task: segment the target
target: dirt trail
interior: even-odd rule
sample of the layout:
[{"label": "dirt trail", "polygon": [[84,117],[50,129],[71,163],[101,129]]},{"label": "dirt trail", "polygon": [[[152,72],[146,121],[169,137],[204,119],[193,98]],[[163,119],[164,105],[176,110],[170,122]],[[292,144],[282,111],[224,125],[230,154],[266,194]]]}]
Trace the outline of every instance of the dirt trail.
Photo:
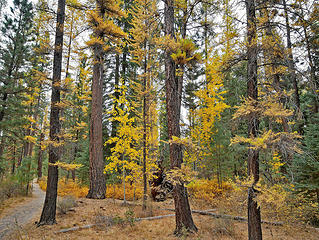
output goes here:
[{"label": "dirt trail", "polygon": [[0,219],[0,240],[5,239],[6,239],[6,235],[8,234],[18,227],[20,227],[30,222],[34,216],[42,210],[42,208],[45,196],[45,192],[42,191],[37,183],[33,183],[33,199],[22,205],[13,210],[14,211]]}]

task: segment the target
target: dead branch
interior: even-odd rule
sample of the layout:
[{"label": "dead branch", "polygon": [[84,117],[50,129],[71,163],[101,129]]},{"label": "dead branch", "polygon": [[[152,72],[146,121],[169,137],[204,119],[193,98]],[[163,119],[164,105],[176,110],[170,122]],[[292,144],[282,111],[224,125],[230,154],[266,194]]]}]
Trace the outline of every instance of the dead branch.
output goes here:
[{"label": "dead branch", "polygon": [[88,224],[90,225],[78,226],[74,227],[65,229],[62,229],[56,232],[57,233],[64,233],[77,230],[82,229],[87,229],[92,227],[96,225],[97,224]]},{"label": "dead branch", "polygon": [[162,219],[163,218],[175,216],[175,214],[167,214],[169,215],[165,215],[150,217],[140,218],[136,218],[135,221],[150,220]]}]

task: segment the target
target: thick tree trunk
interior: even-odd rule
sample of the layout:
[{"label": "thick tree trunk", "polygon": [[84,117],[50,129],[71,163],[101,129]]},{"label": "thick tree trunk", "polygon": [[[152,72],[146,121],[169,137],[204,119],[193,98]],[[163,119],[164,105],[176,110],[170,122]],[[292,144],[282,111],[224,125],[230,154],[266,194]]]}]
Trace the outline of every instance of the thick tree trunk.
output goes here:
[{"label": "thick tree trunk", "polygon": [[[89,146],[90,158],[90,168],[89,172],[90,176],[90,188],[88,193],[87,198],[98,199],[104,199],[106,191],[106,180],[103,172],[104,172],[103,146],[102,131],[102,100],[103,78],[103,64],[104,60],[103,56],[104,54],[102,45],[97,43],[93,46],[94,60],[93,72],[92,87],[92,101],[90,127],[90,142]],[[105,11],[103,7],[99,5],[100,1],[97,1],[97,7],[99,10],[99,15],[103,18]],[[103,38],[103,33],[93,33],[98,37]]]},{"label": "thick tree trunk", "polygon": [[[166,50],[165,63],[166,85],[166,105],[167,109],[168,131],[168,138],[171,140],[173,136],[180,137],[180,123],[181,97],[182,92],[180,78],[176,77],[175,70],[175,63],[171,57],[171,50]],[[183,184],[177,184],[174,188],[174,197],[176,216],[176,225],[175,234],[180,234],[183,228],[185,228],[189,231],[198,231],[193,221],[188,199],[187,189],[185,188]],[[174,32],[174,7],[173,0],[167,0],[165,3],[164,16],[165,14],[165,33],[173,39],[175,39]],[[169,145],[171,168],[180,168],[183,160],[182,147],[180,144],[173,143]]]},{"label": "thick tree trunk", "polygon": [[[50,141],[54,142],[55,144],[59,143],[60,125],[60,118],[59,120],[60,110],[57,105],[60,101],[60,87],[61,81],[62,59],[63,40],[63,36],[65,13],[65,0],[58,0],[57,20],[56,29],[55,45],[53,65],[53,78],[52,87],[51,102],[50,125]],[[58,173],[58,166],[49,165],[56,163],[60,158],[59,147],[51,144],[49,148],[49,157],[48,176],[46,194],[45,200],[40,220],[37,226],[44,225],[51,225],[56,223],[56,205],[57,195]]]},{"label": "thick tree trunk", "polygon": [[[257,105],[258,97],[257,74],[257,46],[256,42],[257,40],[256,27],[255,0],[246,0],[247,24],[247,59],[248,57],[247,76],[248,80],[247,85],[247,92],[248,98],[253,99]],[[248,189],[248,236],[249,240],[261,240],[262,236],[261,221],[260,210],[255,199],[255,190],[253,186]],[[253,185],[257,183],[259,179],[259,156],[258,151],[249,149],[248,154],[248,176],[254,177],[254,183]],[[251,115],[249,119],[248,126],[248,137],[256,137],[258,132],[259,122],[255,115]]]}]

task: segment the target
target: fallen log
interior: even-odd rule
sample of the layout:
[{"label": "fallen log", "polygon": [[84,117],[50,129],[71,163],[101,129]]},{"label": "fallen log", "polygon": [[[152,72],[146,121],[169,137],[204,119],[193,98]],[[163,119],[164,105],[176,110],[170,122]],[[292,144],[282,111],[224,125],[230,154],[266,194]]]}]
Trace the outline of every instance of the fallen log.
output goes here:
[{"label": "fallen log", "polygon": [[175,216],[175,214],[169,214],[167,215],[163,215],[151,217],[140,218],[136,218],[135,221],[150,220],[162,219],[163,218]]},{"label": "fallen log", "polygon": [[[205,211],[197,210],[190,210],[194,213],[198,213],[196,214],[211,216],[215,218],[231,219],[232,220],[248,222],[248,219],[244,217],[228,215],[224,214],[219,214],[208,212],[211,211],[215,211],[215,209],[210,209]],[[89,225],[72,227],[72,228],[63,229],[56,232],[57,233],[63,233],[77,230],[90,228],[97,225],[98,224],[91,224]],[[135,218],[134,221],[151,220],[155,220],[175,216],[175,214],[170,214],[166,215],[163,215],[150,217],[140,218]],[[284,222],[277,222],[263,221],[262,219],[261,223],[266,224],[278,226],[282,226]],[[164,209],[162,210],[172,211],[176,211],[173,209]]]},{"label": "fallen log", "polygon": [[90,225],[78,226],[74,227],[65,229],[62,229],[56,232],[57,233],[64,233],[77,230],[83,229],[87,229],[92,227],[96,225],[97,224],[88,224]]},{"label": "fallen log", "polygon": [[[192,210],[191,209],[192,213],[196,213],[202,215],[213,216],[211,217],[217,218],[232,219],[232,220],[248,222],[248,219],[244,217],[228,215],[224,214],[219,214],[208,212],[211,210],[204,210],[206,211],[198,210]],[[262,220],[261,222],[262,224],[266,224],[278,226],[282,226],[283,224],[283,222],[274,222],[266,221]],[[162,210],[175,211],[175,209],[174,209],[164,209]]]}]

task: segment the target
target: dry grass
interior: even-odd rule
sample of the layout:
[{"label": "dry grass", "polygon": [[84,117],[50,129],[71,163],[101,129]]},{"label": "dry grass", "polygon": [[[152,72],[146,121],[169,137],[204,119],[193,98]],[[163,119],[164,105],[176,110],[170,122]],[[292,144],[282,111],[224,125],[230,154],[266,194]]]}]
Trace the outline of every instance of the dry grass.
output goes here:
[{"label": "dry grass", "polygon": [[[165,218],[158,220],[136,222],[132,225],[124,222],[114,221],[114,219],[120,219],[125,220],[125,214],[128,210],[133,211],[136,217],[142,217],[152,215],[163,215],[173,213],[161,209],[169,208],[173,208],[173,202],[171,198],[165,202],[160,203],[152,202],[147,212],[143,213],[140,205],[135,205],[123,206],[121,201],[114,201],[110,199],[103,200],[77,199],[77,205],[73,211],[66,214],[57,214],[57,220],[58,224],[51,226],[45,226],[37,228],[34,224],[30,224],[24,228],[22,232],[30,239],[48,240],[49,239],[60,240],[71,239],[82,240],[119,239],[168,239],[179,239],[172,234],[175,227],[175,221],[174,217]],[[237,239],[235,240],[247,239],[247,224],[238,222],[220,219],[215,219],[208,216],[203,216],[195,214],[193,215],[195,223],[199,229],[198,233],[182,236],[181,239],[213,239],[226,240]],[[279,227],[263,225],[263,239],[276,240],[288,240],[297,239],[318,240],[318,233],[313,229],[301,227]],[[76,226],[82,226],[90,224],[98,223],[99,220],[99,226],[93,227],[89,229],[83,229],[65,233],[55,233],[59,230]],[[197,209],[205,206],[199,204],[193,203],[192,208]],[[212,208],[212,205],[206,205],[205,208]],[[39,216],[34,220],[38,220]]]}]

